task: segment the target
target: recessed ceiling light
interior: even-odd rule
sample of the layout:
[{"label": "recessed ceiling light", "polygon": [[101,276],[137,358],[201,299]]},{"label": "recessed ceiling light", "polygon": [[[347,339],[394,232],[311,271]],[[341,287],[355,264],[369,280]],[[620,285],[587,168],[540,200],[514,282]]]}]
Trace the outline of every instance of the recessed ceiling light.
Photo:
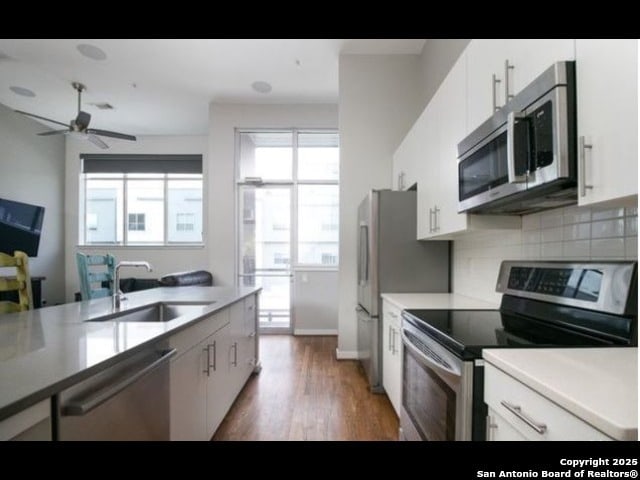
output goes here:
[{"label": "recessed ceiling light", "polygon": [[80,44],[75,48],[83,55],[94,60],[99,60],[97,61],[105,60],[107,57],[106,53],[98,47],[90,44]]},{"label": "recessed ceiling light", "polygon": [[9,87],[11,91],[18,95],[20,95],[26,97],[34,97],[37,95],[31,90],[23,87],[17,86],[12,86],[10,87]]},{"label": "recessed ceiling light", "polygon": [[254,91],[265,94],[269,93],[272,91],[272,87],[268,82],[262,81],[256,81],[251,84]]}]

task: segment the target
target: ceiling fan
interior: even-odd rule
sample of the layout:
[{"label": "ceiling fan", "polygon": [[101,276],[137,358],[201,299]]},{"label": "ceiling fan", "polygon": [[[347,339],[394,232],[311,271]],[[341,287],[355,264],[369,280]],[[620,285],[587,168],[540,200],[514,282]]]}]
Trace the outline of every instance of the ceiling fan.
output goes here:
[{"label": "ceiling fan", "polygon": [[62,134],[66,135],[69,134],[83,138],[91,142],[104,150],[110,147],[101,139],[98,136],[110,137],[125,140],[136,141],[136,136],[116,132],[92,128],[88,128],[91,118],[90,114],[81,110],[81,94],[86,88],[83,84],[73,81],[72,86],[78,93],[78,113],[75,119],[71,120],[68,125],[64,123],[51,119],[19,110],[15,110],[15,112],[31,117],[67,127],[61,130],[57,130],[38,133],[41,136],[46,136]]}]

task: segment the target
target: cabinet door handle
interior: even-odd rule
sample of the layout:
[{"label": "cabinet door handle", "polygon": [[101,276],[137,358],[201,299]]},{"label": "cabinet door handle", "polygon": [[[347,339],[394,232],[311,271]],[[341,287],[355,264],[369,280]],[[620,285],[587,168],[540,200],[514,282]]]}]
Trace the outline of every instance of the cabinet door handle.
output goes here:
[{"label": "cabinet door handle", "polygon": [[510,94],[509,89],[510,91],[509,84],[509,76],[510,70],[514,70],[514,65],[510,65],[508,58],[506,61],[505,59],[505,104],[509,102],[514,96],[513,94]]},{"label": "cabinet door handle", "polygon": [[211,344],[213,351],[213,363],[212,367],[214,372],[216,371],[217,365],[217,352],[216,341],[214,341],[212,345]]},{"label": "cabinet door handle", "polygon": [[256,332],[254,331],[253,331],[247,336],[250,338],[254,338],[256,336]]},{"label": "cabinet door handle", "polygon": [[492,431],[498,428],[497,424],[493,423],[492,419],[490,415],[486,415],[486,424],[485,441],[491,441],[492,439]]},{"label": "cabinet door handle", "polygon": [[391,328],[391,354],[394,355],[397,353],[398,353],[398,350],[396,348],[396,329],[392,327]]},{"label": "cabinet door handle", "polygon": [[207,345],[206,348],[203,349],[203,352],[206,352],[206,369],[202,371],[208,375],[206,376],[210,376],[210,352],[209,345]]},{"label": "cabinet door handle", "polygon": [[440,228],[438,224],[438,214],[440,211],[439,207],[435,206],[434,209],[434,232],[436,232],[440,230]]},{"label": "cabinet door handle", "polygon": [[547,428],[546,424],[541,423],[537,422],[532,419],[527,415],[523,413],[521,407],[512,404],[504,400],[499,403],[503,406],[539,434],[543,434],[546,432]]},{"label": "cabinet door handle", "polygon": [[392,328],[390,324],[388,327],[388,351],[392,352]]},{"label": "cabinet door handle", "polygon": [[592,144],[587,144],[584,136],[579,136],[579,165],[581,182],[580,191],[580,196],[585,197],[587,189],[593,189],[593,185],[587,185],[586,180],[586,150],[592,150]]},{"label": "cabinet door handle", "polygon": [[237,367],[237,350],[238,346],[237,342],[234,342],[233,347],[234,351],[234,355],[233,366],[236,367]]},{"label": "cabinet door handle", "polygon": [[433,210],[431,207],[429,210],[429,233],[433,233],[433,221],[432,223]]},{"label": "cabinet door handle", "polygon": [[500,108],[497,104],[497,86],[501,81],[494,73],[492,76],[492,99],[493,111],[497,111],[501,109]]}]

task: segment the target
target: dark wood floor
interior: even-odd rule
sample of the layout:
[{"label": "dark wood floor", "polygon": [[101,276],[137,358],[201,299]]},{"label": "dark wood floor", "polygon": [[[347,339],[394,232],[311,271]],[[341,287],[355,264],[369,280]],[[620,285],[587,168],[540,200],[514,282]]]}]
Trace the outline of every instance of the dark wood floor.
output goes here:
[{"label": "dark wood floor", "polygon": [[377,395],[369,392],[366,380],[358,362],[351,360],[335,360],[336,337],[268,335],[260,338],[260,354],[263,368],[260,374],[251,377],[214,436],[213,440],[396,440],[398,435],[398,419],[386,395]]}]

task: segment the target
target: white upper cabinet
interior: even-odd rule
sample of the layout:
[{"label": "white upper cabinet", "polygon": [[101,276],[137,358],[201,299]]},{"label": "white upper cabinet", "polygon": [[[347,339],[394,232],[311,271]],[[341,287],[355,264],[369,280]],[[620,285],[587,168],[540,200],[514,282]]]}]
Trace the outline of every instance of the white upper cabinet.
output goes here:
[{"label": "white upper cabinet", "polygon": [[577,39],[576,44],[576,66],[578,133],[578,205],[588,205],[627,197],[632,203],[636,204],[638,189],[638,43],[637,39]]},{"label": "white upper cabinet", "polygon": [[496,107],[503,107],[505,94],[504,69],[504,64],[508,54],[505,39],[473,39],[467,47],[464,53],[467,59],[466,94],[467,105],[468,131],[472,131],[489,118],[494,112]]},{"label": "white upper cabinet", "polygon": [[438,137],[438,126],[436,109],[437,107],[437,94],[427,106],[423,115],[424,119],[420,124],[420,128],[416,134],[420,139],[420,157],[416,163],[417,169],[416,173],[417,185],[417,239],[428,237],[433,234],[434,228],[433,209],[437,202],[440,194],[439,174]]},{"label": "white upper cabinet", "polygon": [[[559,61],[568,61],[575,60],[575,39],[511,39],[506,42],[507,49],[506,56],[503,60],[503,75],[505,79],[505,91],[508,86],[508,95],[514,95],[518,93],[553,64]],[[501,99],[503,105],[506,97]]]},{"label": "white upper cabinet", "polygon": [[427,114],[426,116],[426,109],[417,120],[403,141],[394,154],[393,159],[393,169],[392,188],[395,190],[405,190],[416,184],[418,172],[420,168],[420,160],[423,156],[425,151],[425,142],[422,136],[426,129]]},{"label": "white upper cabinet", "polygon": [[510,98],[519,92],[555,62],[575,59],[575,39],[473,39],[465,51],[467,58],[467,124],[469,132],[474,130],[491,116],[496,109],[503,107]]}]

